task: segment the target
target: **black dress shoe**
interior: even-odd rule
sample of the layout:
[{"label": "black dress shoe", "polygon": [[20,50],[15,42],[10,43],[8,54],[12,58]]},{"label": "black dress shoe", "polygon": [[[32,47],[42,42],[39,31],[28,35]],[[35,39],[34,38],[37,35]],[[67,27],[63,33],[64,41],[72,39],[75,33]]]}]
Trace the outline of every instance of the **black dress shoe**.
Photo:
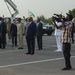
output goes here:
[{"label": "black dress shoe", "polygon": [[5,47],[4,47],[0,49],[5,49]]},{"label": "black dress shoe", "polygon": [[20,49],[24,49],[21,47],[17,48]]},{"label": "black dress shoe", "polygon": [[31,53],[25,53],[27,55]]},{"label": "black dress shoe", "polygon": [[41,49],[36,49],[39,50]]},{"label": "black dress shoe", "polygon": [[16,47],[18,46],[16,45],[15,45]]},{"label": "black dress shoe", "polygon": [[39,50],[44,50],[42,48]]},{"label": "black dress shoe", "polygon": [[31,53],[31,55],[34,55],[34,53]]},{"label": "black dress shoe", "polygon": [[73,68],[71,67],[66,67],[61,70],[71,70]]},{"label": "black dress shoe", "polygon": [[14,46],[13,44],[12,47]]},{"label": "black dress shoe", "polygon": [[43,50],[41,49],[36,49],[39,50]]}]

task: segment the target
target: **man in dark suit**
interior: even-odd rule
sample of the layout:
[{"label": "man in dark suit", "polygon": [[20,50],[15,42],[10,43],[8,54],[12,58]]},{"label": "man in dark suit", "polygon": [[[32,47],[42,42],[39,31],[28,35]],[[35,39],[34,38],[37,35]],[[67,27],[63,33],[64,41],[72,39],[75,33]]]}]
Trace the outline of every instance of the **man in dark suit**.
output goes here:
[{"label": "man in dark suit", "polygon": [[0,26],[1,24],[0,36],[1,34],[1,44],[0,45],[2,49],[5,49],[6,41],[6,31],[7,33],[5,22],[4,24],[4,19],[2,19],[4,18],[0,19],[1,23]]},{"label": "man in dark suit", "polygon": [[12,37],[12,48],[14,45],[14,43],[16,47],[17,45],[17,24],[16,26],[15,21],[14,19],[14,23],[11,24],[10,32]]},{"label": "man in dark suit", "polygon": [[28,53],[25,54],[29,54],[33,55],[35,51],[35,43],[36,31],[36,25],[33,21],[33,18],[31,17],[30,16],[29,21],[26,26],[26,38],[28,50]]},{"label": "man in dark suit", "polygon": [[0,49],[1,47],[1,32],[2,34],[1,30],[2,32],[1,24],[2,20],[1,22],[2,18],[0,16]]},{"label": "man in dark suit", "polygon": [[38,18],[37,21],[37,38],[38,50],[42,50],[42,33],[43,25],[40,21],[40,18]]}]

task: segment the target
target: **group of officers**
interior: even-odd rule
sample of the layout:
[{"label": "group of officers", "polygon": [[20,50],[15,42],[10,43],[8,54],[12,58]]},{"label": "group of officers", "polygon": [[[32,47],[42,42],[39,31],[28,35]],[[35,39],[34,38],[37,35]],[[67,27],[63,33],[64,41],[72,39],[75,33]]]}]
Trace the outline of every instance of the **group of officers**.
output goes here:
[{"label": "group of officers", "polygon": [[[23,37],[25,34],[28,49],[28,52],[25,54],[29,54],[33,55],[35,51],[35,38],[37,37],[38,50],[42,50],[42,31],[43,25],[40,21],[40,17],[39,19],[38,17],[36,22],[34,22],[32,17],[30,17],[26,18],[26,25],[23,24],[21,20],[21,18],[14,19],[12,24],[10,19],[7,19],[7,21],[5,23],[4,20],[1,16],[0,19],[0,48],[5,49],[7,43],[6,38],[7,40],[6,35],[7,34],[8,35],[8,39],[12,39],[12,47],[17,46],[19,47],[17,48],[19,49],[23,49]],[[18,45],[17,44],[17,39],[18,41]]]},{"label": "group of officers", "polygon": [[[14,45],[17,46],[17,34],[18,36],[19,37],[21,36],[22,38],[21,34],[23,33],[23,28],[22,30],[23,26],[20,18],[16,20],[19,22],[17,22],[16,23],[14,19],[12,24],[10,19],[7,19],[6,23],[2,17],[0,17],[0,48],[5,49],[7,42],[6,34],[8,34],[8,39],[11,39],[12,37],[12,48]],[[21,41],[23,40],[19,38],[19,49],[21,47],[22,47]],[[20,32],[20,30],[21,30],[21,31]]]},{"label": "group of officers", "polygon": [[[18,20],[13,20],[13,22],[12,24],[10,20],[9,19],[7,23],[4,22],[3,18],[0,17],[0,48],[5,49],[6,43],[7,43],[6,40],[6,33],[8,33],[9,39],[12,38],[12,47],[17,46],[17,38],[18,40],[18,44],[19,42],[18,49],[23,49],[23,36],[25,35],[26,40],[27,44],[28,52],[24,54],[29,55],[34,55],[35,51],[35,38],[37,37],[38,50],[42,50],[42,34],[43,24],[41,23],[39,17],[36,22],[36,23],[34,22],[32,17],[26,18],[26,26],[23,26],[25,25],[21,22],[21,18],[16,19]],[[66,14],[68,15],[64,18],[62,18],[60,14],[58,17],[59,18],[53,17],[52,16],[52,20],[55,27],[55,31],[57,46],[58,49],[55,51],[63,51],[63,53],[65,61],[65,68],[61,69],[64,70],[68,70],[72,69],[71,63],[70,60],[71,53],[70,55],[71,49],[71,44],[74,40],[73,35],[72,31],[73,33],[73,27],[72,22],[73,16],[69,14]]]}]

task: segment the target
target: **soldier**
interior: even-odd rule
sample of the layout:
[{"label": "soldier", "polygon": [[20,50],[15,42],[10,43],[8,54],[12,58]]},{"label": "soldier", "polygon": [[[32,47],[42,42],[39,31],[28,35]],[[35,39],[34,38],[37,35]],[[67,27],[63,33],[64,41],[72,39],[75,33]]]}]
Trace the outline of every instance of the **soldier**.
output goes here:
[{"label": "soldier", "polygon": [[6,22],[7,26],[7,29],[8,39],[11,39],[10,29],[11,25],[11,20],[9,19],[7,19],[7,24]]},{"label": "soldier", "polygon": [[6,41],[6,32],[7,32],[5,23],[4,22],[3,18],[0,18],[0,48],[5,49]]},{"label": "soldier", "polygon": [[54,25],[55,27],[55,33],[54,34],[56,38],[57,50],[54,51],[57,52],[62,52],[62,43],[60,42],[60,38],[62,33],[62,29],[61,31],[59,27],[58,29],[57,26],[61,26],[62,22],[61,21],[62,15],[61,14],[57,16],[57,13],[55,19],[54,17],[56,25]]},{"label": "soldier", "polygon": [[19,46],[18,49],[23,49],[23,37],[24,33],[25,29],[24,31],[25,28],[22,22],[21,23],[21,18],[18,18],[17,21],[17,33],[19,42]]}]

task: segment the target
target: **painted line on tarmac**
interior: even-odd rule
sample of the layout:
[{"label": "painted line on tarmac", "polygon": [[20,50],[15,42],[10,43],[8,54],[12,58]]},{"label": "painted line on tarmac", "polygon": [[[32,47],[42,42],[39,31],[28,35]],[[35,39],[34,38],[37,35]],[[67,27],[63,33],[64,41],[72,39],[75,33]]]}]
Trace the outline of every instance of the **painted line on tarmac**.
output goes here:
[{"label": "painted line on tarmac", "polygon": [[[0,66],[0,68],[5,68],[18,66],[27,65],[40,63],[53,61],[56,61],[64,59],[62,56],[61,58],[49,59],[36,61],[29,62],[23,63],[14,64],[8,65]],[[71,56],[71,58],[75,58],[75,56]]]}]

